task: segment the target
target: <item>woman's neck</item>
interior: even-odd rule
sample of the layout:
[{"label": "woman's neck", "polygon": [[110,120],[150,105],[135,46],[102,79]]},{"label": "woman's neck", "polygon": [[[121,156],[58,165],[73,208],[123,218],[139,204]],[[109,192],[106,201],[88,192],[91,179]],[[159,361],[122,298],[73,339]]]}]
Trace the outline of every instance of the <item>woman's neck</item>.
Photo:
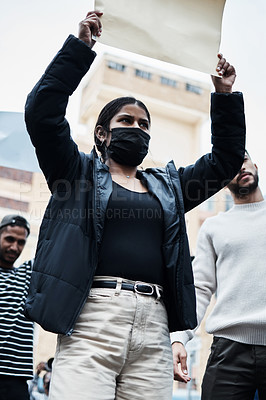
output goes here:
[{"label": "woman's neck", "polygon": [[142,193],[148,191],[148,190],[140,180],[136,178],[137,168],[138,167],[127,166],[119,164],[113,160],[112,159],[108,159],[105,164],[109,167],[109,171],[112,177],[113,181],[129,190]]},{"label": "woman's neck", "polygon": [[106,162],[106,164],[109,168],[109,171],[113,177],[113,175],[122,176],[128,178],[134,178],[136,177],[137,167],[128,166],[119,164],[113,160],[109,158]]}]

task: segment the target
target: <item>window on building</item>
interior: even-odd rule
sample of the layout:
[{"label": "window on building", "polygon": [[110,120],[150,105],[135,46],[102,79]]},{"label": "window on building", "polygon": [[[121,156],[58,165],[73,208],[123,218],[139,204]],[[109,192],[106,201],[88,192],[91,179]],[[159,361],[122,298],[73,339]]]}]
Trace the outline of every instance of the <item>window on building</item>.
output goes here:
[{"label": "window on building", "polygon": [[29,205],[29,203],[27,202],[17,200],[10,198],[0,196],[0,206],[1,208],[5,208],[17,210],[22,211],[28,211]]},{"label": "window on building", "polygon": [[126,67],[125,65],[109,60],[107,63],[108,68],[113,69],[117,71],[124,72]]},{"label": "window on building", "polygon": [[151,80],[152,74],[150,72],[141,70],[140,69],[136,69],[135,71],[135,75],[139,77],[144,79]]},{"label": "window on building", "polygon": [[200,95],[202,94],[202,88],[198,86],[187,83],[186,84],[186,90],[193,93]]},{"label": "window on building", "polygon": [[27,171],[4,167],[0,166],[0,177],[3,178],[21,182],[26,183],[31,183],[33,178],[33,173]]},{"label": "window on building", "polygon": [[201,202],[200,208],[204,211],[210,212],[214,212],[215,210],[215,199],[211,198],[210,198],[206,200],[202,203]]},{"label": "window on building", "polygon": [[160,80],[161,80],[161,84],[163,85],[170,86],[174,88],[178,87],[177,86],[177,81],[169,78],[165,77],[162,76]]},{"label": "window on building", "polygon": [[226,193],[225,198],[225,211],[227,211],[232,207],[234,203],[233,204],[233,199],[231,195]]}]

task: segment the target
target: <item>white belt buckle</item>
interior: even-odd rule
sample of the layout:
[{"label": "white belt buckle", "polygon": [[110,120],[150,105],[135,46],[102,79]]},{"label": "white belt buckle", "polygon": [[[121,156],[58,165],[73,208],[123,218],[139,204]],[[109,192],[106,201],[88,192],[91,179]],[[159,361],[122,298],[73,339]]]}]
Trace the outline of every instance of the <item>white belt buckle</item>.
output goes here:
[{"label": "white belt buckle", "polygon": [[[153,295],[154,291],[154,289],[153,285],[143,282],[139,281],[136,281],[134,285],[134,290],[137,294],[148,295],[150,296]],[[151,292],[148,293],[139,291],[137,288],[138,285],[149,286],[147,287],[151,288]]]}]

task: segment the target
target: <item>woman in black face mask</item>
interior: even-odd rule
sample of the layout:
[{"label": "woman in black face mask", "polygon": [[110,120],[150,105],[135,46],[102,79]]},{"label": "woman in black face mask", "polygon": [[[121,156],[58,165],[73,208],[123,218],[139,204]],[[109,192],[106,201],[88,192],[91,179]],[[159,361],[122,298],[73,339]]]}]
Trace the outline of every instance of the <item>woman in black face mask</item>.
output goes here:
[{"label": "woman in black face mask", "polygon": [[102,160],[108,167],[114,181],[125,186],[129,189],[142,192],[147,192],[147,188],[143,184],[137,177],[137,168],[148,153],[150,137],[150,127],[151,121],[149,111],[142,102],[131,97],[123,97],[114,100],[107,104],[101,112],[98,118],[95,129],[95,139],[96,145],[101,154]]},{"label": "woman in black face mask", "polygon": [[[240,168],[244,157],[244,142],[245,130],[242,95],[230,93],[235,77],[235,69],[221,57],[218,66],[222,78],[213,78],[217,93],[212,95],[212,153],[202,157],[193,165],[177,170],[171,161],[166,167],[143,170],[138,168],[147,153],[150,139],[150,114],[143,103],[131,97],[118,98],[107,104],[101,112],[95,126],[95,141],[100,157],[95,148],[89,156],[79,152],[70,135],[70,129],[64,117],[68,98],[89,68],[96,54],[91,49],[94,43],[92,34],[101,35],[100,12],[90,12],[80,25],[79,38],[69,37],[27,99],[26,116],[27,127],[52,195],[42,223],[25,313],[47,330],[59,333],[57,351],[54,360],[49,400],[170,400],[172,396],[173,360],[169,332],[194,328],[196,324],[195,296],[184,214],[213,194],[234,177]],[[178,362],[174,354],[175,368]]]}]

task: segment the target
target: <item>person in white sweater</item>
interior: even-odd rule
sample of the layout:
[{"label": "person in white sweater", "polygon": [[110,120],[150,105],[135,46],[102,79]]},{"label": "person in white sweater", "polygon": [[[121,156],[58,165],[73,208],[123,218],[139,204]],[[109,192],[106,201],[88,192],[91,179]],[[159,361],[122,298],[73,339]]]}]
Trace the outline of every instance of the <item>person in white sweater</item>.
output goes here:
[{"label": "person in white sweater", "polygon": [[[193,268],[196,291],[198,325],[202,320],[213,294],[216,294],[216,303],[206,322],[206,328],[207,332],[214,335],[213,342],[202,385],[202,400],[252,400],[257,388],[260,399],[266,399],[266,292],[265,287],[266,265],[266,202],[258,185],[258,170],[247,152],[241,169],[228,186],[234,201],[233,207],[228,211],[207,219],[203,224],[199,233],[195,258],[193,262]],[[187,370],[187,354],[184,346],[194,335],[195,331],[175,332],[171,334],[174,362],[174,371],[175,379],[187,383],[190,379]]]}]

